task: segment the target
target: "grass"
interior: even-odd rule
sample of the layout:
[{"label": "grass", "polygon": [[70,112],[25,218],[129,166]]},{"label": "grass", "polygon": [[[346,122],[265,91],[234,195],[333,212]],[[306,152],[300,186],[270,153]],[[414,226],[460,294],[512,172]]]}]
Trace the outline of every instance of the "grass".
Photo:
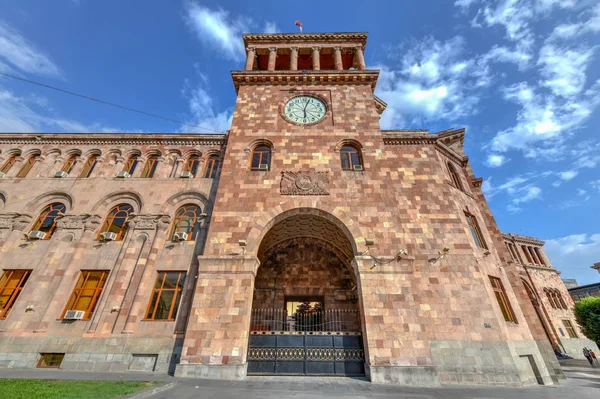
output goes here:
[{"label": "grass", "polygon": [[84,399],[90,398],[97,399],[110,399],[122,397],[150,387],[156,384],[152,382],[107,381],[70,381],[48,380],[20,379],[0,379],[0,398],[5,399]]}]

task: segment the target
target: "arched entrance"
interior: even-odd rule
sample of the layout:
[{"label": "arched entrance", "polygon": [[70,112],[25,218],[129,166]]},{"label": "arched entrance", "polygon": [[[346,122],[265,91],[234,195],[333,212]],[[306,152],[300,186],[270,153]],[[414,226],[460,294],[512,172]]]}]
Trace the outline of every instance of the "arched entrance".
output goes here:
[{"label": "arched entrance", "polygon": [[263,237],[258,250],[259,266],[255,281],[250,328],[248,360],[248,374],[353,375],[364,375],[364,354],[362,341],[361,320],[356,276],[352,267],[354,251],[349,235],[339,226],[340,222],[331,215],[292,212],[290,215],[276,222]]}]

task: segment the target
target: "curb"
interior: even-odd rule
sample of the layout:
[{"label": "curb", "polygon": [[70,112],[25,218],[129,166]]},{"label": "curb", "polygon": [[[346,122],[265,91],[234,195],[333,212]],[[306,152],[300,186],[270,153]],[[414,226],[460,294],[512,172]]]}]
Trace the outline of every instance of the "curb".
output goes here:
[{"label": "curb", "polygon": [[121,399],[144,399],[163,392],[173,388],[174,388],[178,382],[174,381],[168,383],[162,384],[139,392],[131,395],[125,396]]}]

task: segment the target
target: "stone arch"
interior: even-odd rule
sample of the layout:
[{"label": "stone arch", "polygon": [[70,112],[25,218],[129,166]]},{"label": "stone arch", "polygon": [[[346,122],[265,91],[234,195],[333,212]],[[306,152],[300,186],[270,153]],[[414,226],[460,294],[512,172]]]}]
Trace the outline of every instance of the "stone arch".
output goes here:
[{"label": "stone arch", "polygon": [[221,160],[222,156],[222,152],[220,150],[216,149],[209,149],[211,150],[207,150],[203,158],[206,159],[207,159],[213,156],[217,158],[219,160]]},{"label": "stone arch", "polygon": [[90,157],[90,156],[94,156],[101,157],[102,155],[102,151],[99,149],[93,149],[86,151],[82,156],[86,159]]},{"label": "stone arch", "polygon": [[5,192],[0,190],[0,210],[4,209],[6,206],[7,196]]},{"label": "stone arch", "polygon": [[346,138],[348,139],[343,139],[339,141],[336,145],[334,149],[335,152],[340,152],[341,149],[345,146],[351,146],[362,152],[364,151],[364,148],[360,142],[354,139],[350,139]]},{"label": "stone arch", "polygon": [[161,213],[165,213],[171,216],[176,212],[179,207],[187,203],[191,204],[195,204],[201,207],[202,210],[205,210],[209,201],[205,195],[200,192],[196,191],[182,191],[184,192],[179,192],[170,197],[163,205],[161,208]]},{"label": "stone arch", "polygon": [[143,207],[143,203],[141,195],[134,191],[117,191],[107,195],[97,202],[92,208],[92,213],[100,215],[101,217],[105,217],[105,214],[114,206],[123,203],[131,205],[136,213],[140,213]]},{"label": "stone arch", "polygon": [[[34,156],[40,157],[42,155],[42,151],[38,149],[32,149],[28,151],[27,151],[22,154],[22,156],[24,159],[28,159],[29,157]],[[60,150],[57,149],[58,153],[59,154],[60,154]]]},{"label": "stone arch", "polygon": [[266,146],[270,148],[271,152],[275,152],[275,147],[272,141],[268,139],[264,138],[260,138],[255,140],[251,142],[245,150],[246,154],[251,154],[254,149],[260,146]]},{"label": "stone arch", "polygon": [[130,149],[123,154],[123,157],[126,159],[130,158],[132,156],[136,156],[140,157],[142,156],[142,152],[140,150],[136,149]]},{"label": "stone arch", "polygon": [[63,203],[67,207],[67,211],[70,211],[73,207],[74,200],[71,194],[65,192],[59,191],[53,191],[51,192],[45,193],[38,196],[31,201],[27,204],[26,209],[30,210],[34,210],[39,213],[39,211],[48,205],[57,202]]},{"label": "stone arch", "polygon": [[122,155],[122,151],[118,149],[110,149],[106,154],[106,161],[111,162],[109,161],[113,160],[116,162],[118,158],[120,158]]},{"label": "stone arch", "polygon": [[11,149],[4,152],[3,158],[2,156],[1,158],[2,162],[3,162],[12,156],[19,157],[21,156],[22,152],[20,149]]},{"label": "stone arch", "polygon": [[202,152],[200,150],[196,149],[190,149],[186,151],[182,154],[179,150],[179,156],[181,156],[186,159],[192,156],[196,156],[200,157],[202,156]]},{"label": "stone arch", "polygon": [[328,220],[342,231],[347,236],[351,246],[353,254],[358,254],[358,245],[364,245],[365,240],[358,225],[351,218],[338,208],[331,209],[331,210],[312,207],[294,207],[293,204],[286,204],[266,213],[257,219],[247,238],[249,253],[257,255],[259,247],[264,237],[275,224],[289,217],[300,214],[310,215],[322,217]]},{"label": "stone arch", "polygon": [[152,156],[155,156],[159,158],[162,158],[162,154],[163,155],[161,151],[157,149],[150,149],[146,151],[144,155],[144,158],[147,159]]}]

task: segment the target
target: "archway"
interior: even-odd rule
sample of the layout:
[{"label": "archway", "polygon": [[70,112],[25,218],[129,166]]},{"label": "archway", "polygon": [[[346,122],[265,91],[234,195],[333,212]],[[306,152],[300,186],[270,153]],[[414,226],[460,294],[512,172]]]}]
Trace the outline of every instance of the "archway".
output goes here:
[{"label": "archway", "polygon": [[275,222],[262,238],[257,254],[261,264],[257,272],[253,297],[248,358],[248,374],[364,375],[364,354],[362,342],[361,317],[356,277],[352,264],[355,255],[350,236],[339,226],[340,222],[331,215],[292,212],[289,216]]}]

